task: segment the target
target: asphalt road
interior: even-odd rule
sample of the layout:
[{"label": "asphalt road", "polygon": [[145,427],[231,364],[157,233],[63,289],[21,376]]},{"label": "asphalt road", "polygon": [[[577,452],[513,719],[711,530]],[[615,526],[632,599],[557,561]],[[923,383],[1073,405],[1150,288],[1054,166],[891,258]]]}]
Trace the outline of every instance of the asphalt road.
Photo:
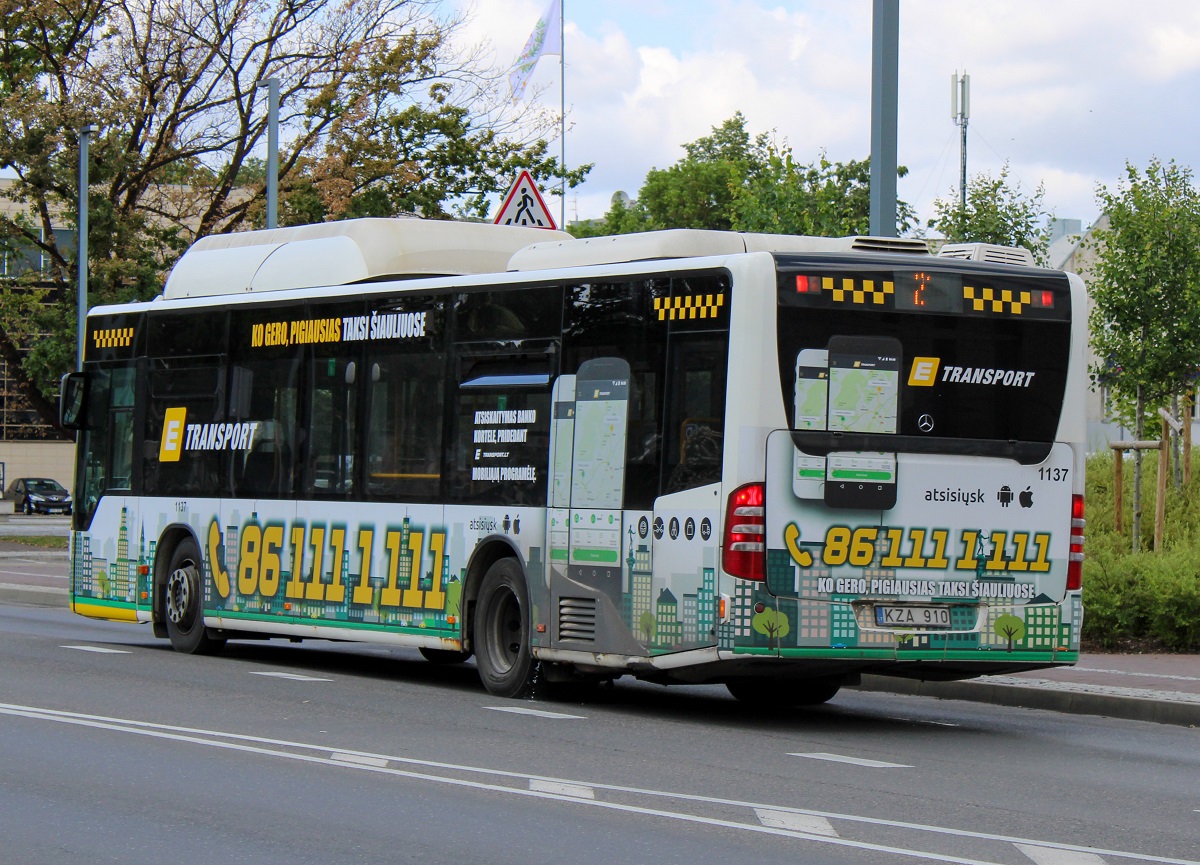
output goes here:
[{"label": "asphalt road", "polygon": [[845,691],[826,707],[763,717],[747,710],[718,687],[665,688],[623,681],[579,699],[512,701],[487,696],[471,666],[437,667],[406,651],[321,643],[241,643],[219,658],[181,657],[142,626],[95,623],[58,609],[0,605],[0,863],[162,862],[164,858],[227,862],[616,863],[915,862],[1067,863],[1200,862],[1200,730],[884,693]]}]

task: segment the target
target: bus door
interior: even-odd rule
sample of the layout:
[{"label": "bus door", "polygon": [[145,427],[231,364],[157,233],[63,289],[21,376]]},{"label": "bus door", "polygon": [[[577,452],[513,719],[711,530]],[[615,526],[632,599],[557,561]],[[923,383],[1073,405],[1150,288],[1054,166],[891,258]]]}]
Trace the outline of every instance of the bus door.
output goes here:
[{"label": "bus door", "polygon": [[575,376],[561,376],[555,385],[551,449],[551,486],[547,525],[550,550],[551,598],[556,607],[554,645],[568,648],[641,654],[645,651],[633,640],[624,612],[627,587],[624,571],[623,500],[624,495],[630,371],[629,363],[619,358],[596,358],[583,362]]}]

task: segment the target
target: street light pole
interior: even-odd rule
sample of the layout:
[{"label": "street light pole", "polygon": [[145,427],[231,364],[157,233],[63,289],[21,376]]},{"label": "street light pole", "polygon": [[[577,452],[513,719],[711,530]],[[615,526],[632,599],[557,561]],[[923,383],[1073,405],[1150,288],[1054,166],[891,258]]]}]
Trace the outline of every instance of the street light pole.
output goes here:
[{"label": "street light pole", "polygon": [[88,163],[89,137],[97,131],[97,126],[93,124],[86,124],[79,129],[79,170],[77,262],[78,279],[77,298],[78,302],[77,317],[77,345],[76,370],[82,370],[85,344],[85,335],[87,304],[88,260]]},{"label": "street light pole", "polygon": [[897,233],[896,223],[897,137],[899,0],[873,0],[870,189],[869,232],[875,236],[895,237]]},{"label": "street light pole", "polygon": [[271,78],[258,82],[257,87],[268,89],[268,150],[266,180],[267,203],[266,228],[272,229],[277,227],[278,171],[278,124],[279,102],[279,79]]}]

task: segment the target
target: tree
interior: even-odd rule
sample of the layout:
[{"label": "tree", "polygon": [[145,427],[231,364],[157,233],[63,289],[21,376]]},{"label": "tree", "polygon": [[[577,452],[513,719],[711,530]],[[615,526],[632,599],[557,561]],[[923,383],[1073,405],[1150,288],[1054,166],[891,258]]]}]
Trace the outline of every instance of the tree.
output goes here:
[{"label": "tree", "polygon": [[768,638],[768,648],[774,648],[778,640],[790,633],[790,623],[787,615],[775,609],[769,607],[753,615],[751,623],[752,627],[755,631],[764,635]]},{"label": "tree", "polygon": [[[820,236],[867,235],[870,230],[870,159],[842,163],[829,161],[823,151],[813,164],[796,163],[791,148],[785,145],[768,149],[765,163],[734,196],[734,224],[739,231]],[[916,224],[915,212],[906,202],[897,201],[897,232],[903,234]],[[907,168],[901,165],[897,171],[899,177],[907,175]]]},{"label": "tree", "polygon": [[1049,241],[1048,219],[1052,216],[1043,207],[1044,185],[1040,183],[1032,196],[1022,195],[1019,182],[1009,185],[1010,166],[1006,161],[996,178],[987,173],[980,173],[967,183],[966,209],[961,206],[959,195],[947,199],[937,198],[934,203],[935,216],[929,220],[928,226],[944,235],[947,241],[953,243],[978,242],[1028,248],[1040,264],[1044,264]]},{"label": "tree", "polygon": [[[573,229],[580,237],[672,228],[687,228],[833,236],[864,234],[869,230],[869,160],[840,163],[829,161],[824,154],[811,164],[797,162],[788,144],[776,144],[766,132],[752,138],[746,129],[744,117],[739,111],[704,137],[683,146],[686,155],[669,169],[650,169],[636,200],[628,205],[618,197],[600,224]],[[898,229],[902,234],[915,224],[915,214],[908,204],[898,201]],[[900,166],[898,173],[903,177],[908,170]]]},{"label": "tree", "polygon": [[641,633],[645,635],[645,642],[648,644],[652,642],[656,629],[657,622],[653,611],[645,609],[639,618],[639,629]]},{"label": "tree", "polygon": [[1026,631],[1026,626],[1022,619],[1014,615],[1006,613],[997,617],[993,626],[994,633],[1008,641],[1008,652],[1013,651],[1014,643],[1024,638]]},{"label": "tree", "polygon": [[[1119,416],[1127,425],[1131,419],[1136,439],[1144,439],[1146,412],[1155,410],[1175,394],[1194,387],[1200,352],[1195,336],[1200,330],[1200,201],[1189,169],[1152,159],[1144,172],[1127,162],[1125,180],[1114,192],[1101,184],[1096,194],[1109,226],[1095,232],[1091,244],[1097,255],[1089,291],[1094,306],[1088,319],[1093,351],[1099,360],[1089,369],[1094,383],[1108,389]],[[1132,551],[1140,549],[1142,451],[1135,450]]]},{"label": "tree", "polygon": [[91,146],[89,213],[89,302],[102,303],[146,299],[159,292],[164,274],[193,239],[263,225],[265,171],[256,152],[266,143],[266,92],[256,84],[272,77],[281,83],[280,224],[364,215],[418,214],[431,218],[486,215],[488,193],[504,190],[518,168],[528,168],[536,179],[564,178],[574,187],[589,167],[566,171],[546,151],[551,118],[514,107],[502,89],[504,76],[482,68],[478,54],[454,48],[462,20],[440,18],[432,0],[382,0],[372,3],[313,0],[181,4],[161,0],[0,0],[0,167],[16,177],[6,191],[19,213],[0,220],[0,243],[37,251],[48,264],[8,290],[0,320],[0,349],[33,346],[21,369],[48,396],[74,355],[75,247],[57,240],[53,230],[76,226],[78,133],[86,122],[100,126]]}]

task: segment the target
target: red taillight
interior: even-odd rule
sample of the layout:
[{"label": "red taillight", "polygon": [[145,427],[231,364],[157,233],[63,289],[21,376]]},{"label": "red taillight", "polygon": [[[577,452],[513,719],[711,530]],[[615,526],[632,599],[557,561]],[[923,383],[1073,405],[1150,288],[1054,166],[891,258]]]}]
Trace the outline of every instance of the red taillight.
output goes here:
[{"label": "red taillight", "polygon": [[1082,572],[1085,519],[1084,518],[1084,495],[1072,495],[1072,513],[1066,590],[1080,590],[1082,582]]},{"label": "red taillight", "polygon": [[722,565],[724,570],[733,576],[751,580],[763,580],[765,575],[765,525],[764,486],[761,482],[741,486],[729,496],[725,518],[722,551]]}]

